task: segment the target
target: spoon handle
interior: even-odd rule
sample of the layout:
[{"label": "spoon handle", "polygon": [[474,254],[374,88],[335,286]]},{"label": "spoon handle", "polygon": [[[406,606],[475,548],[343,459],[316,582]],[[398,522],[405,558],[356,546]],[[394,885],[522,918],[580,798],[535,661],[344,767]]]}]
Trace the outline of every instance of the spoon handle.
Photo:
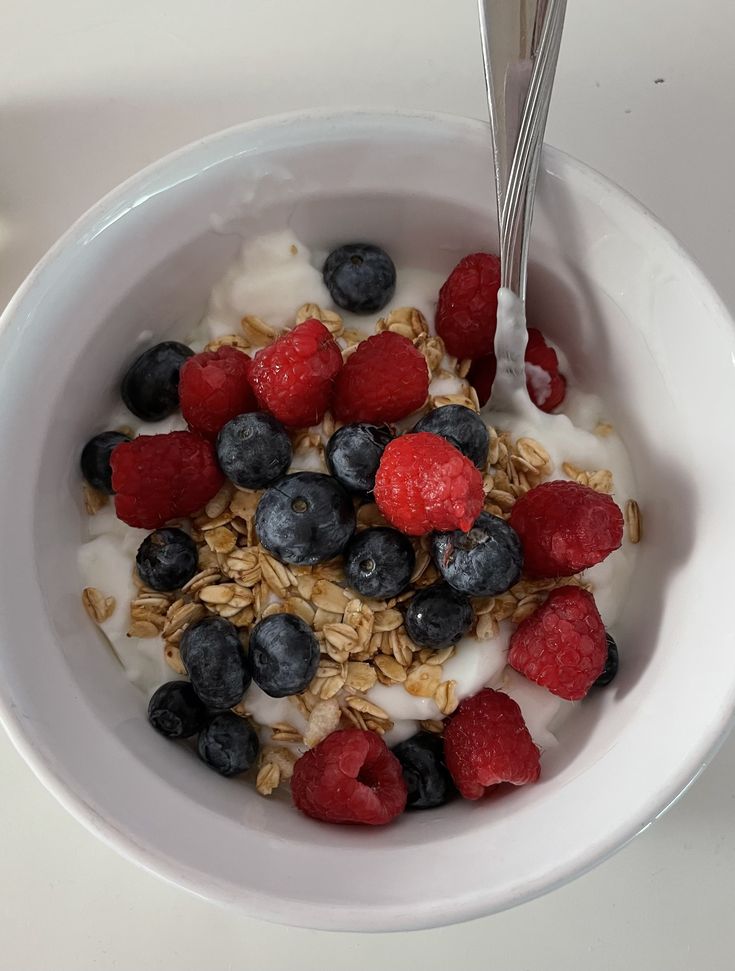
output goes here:
[{"label": "spoon handle", "polygon": [[563,27],[566,0],[479,0],[479,14],[486,87],[494,149],[494,162],[500,236],[501,284],[525,299],[528,244],[539,161]]}]

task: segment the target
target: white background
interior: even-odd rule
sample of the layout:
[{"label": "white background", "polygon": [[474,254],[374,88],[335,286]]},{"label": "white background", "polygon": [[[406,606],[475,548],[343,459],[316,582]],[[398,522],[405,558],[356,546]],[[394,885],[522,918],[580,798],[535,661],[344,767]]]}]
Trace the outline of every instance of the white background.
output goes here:
[{"label": "white background", "polygon": [[[51,242],[81,212],[120,180],[178,145],[241,120],[312,105],[372,105],[430,109],[485,117],[474,0],[3,0],[0,35],[0,307]],[[735,889],[735,739],[726,744],[712,766],[671,813],[613,859],[561,891],[510,912],[463,926],[404,935],[333,935],[264,925],[185,894],[120,859],[65,814],[0,735],[0,969],[15,969],[249,969],[257,971],[341,968],[501,969],[505,971],[639,969],[730,969],[735,945],[732,905]],[[733,122],[735,7],[727,0],[571,0],[547,140],[599,169],[646,203],[697,258],[730,307],[735,307],[733,261]],[[707,644],[692,644],[692,669],[707,662]],[[716,474],[716,459],[692,455],[692,459]]]}]

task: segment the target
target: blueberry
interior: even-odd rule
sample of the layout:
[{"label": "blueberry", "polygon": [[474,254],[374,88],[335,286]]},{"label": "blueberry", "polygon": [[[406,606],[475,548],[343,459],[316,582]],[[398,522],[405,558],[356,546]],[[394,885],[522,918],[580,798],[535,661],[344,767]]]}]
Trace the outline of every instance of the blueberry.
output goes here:
[{"label": "blueberry", "polygon": [[109,495],[113,495],[112,480],[112,472],[110,462],[110,456],[115,447],[122,442],[130,440],[129,436],[115,431],[107,431],[95,436],[87,442],[82,451],[80,463],[82,474],[89,485]]},{"label": "blueberry", "polygon": [[415,554],[410,541],[404,534],[386,526],[367,529],[355,535],[348,544],[344,552],[346,577],[350,586],[362,596],[375,599],[391,598],[399,595],[408,585],[415,563]]},{"label": "blueberry", "polygon": [[389,427],[355,423],[343,426],[332,435],[326,446],[326,460],[331,473],[348,491],[358,494],[371,493],[374,487],[376,474],[384,449],[393,437]]},{"label": "blueberry", "polygon": [[267,694],[276,699],[301,693],[309,686],[315,675],[319,664],[320,650],[319,645],[310,627],[298,616],[287,613],[271,615],[258,622],[251,631],[249,645],[249,656],[253,680]]},{"label": "blueberry", "polygon": [[198,566],[198,555],[197,546],[188,534],[177,528],[166,527],[153,532],[141,543],[136,556],[136,566],[139,577],[145,585],[156,591],[172,591],[180,589],[196,574]]},{"label": "blueberry", "polygon": [[297,564],[316,564],[332,558],[341,553],[355,530],[355,514],[352,500],[336,480],[326,474],[309,472],[297,472],[283,477],[267,489],[260,500],[256,511],[255,526],[261,545],[283,562]]},{"label": "blueberry", "polygon": [[339,307],[357,314],[373,313],[383,308],[393,296],[395,290],[396,272],[393,262],[386,252],[376,245],[363,243],[354,243],[339,247],[329,254],[323,268],[323,278],[333,300]]},{"label": "blueberry", "polygon": [[453,588],[470,596],[495,596],[505,592],[519,580],[523,564],[523,553],[519,536],[510,525],[498,517],[482,512],[468,533],[458,530],[445,533],[435,533],[432,538],[432,552],[436,565],[443,577]]},{"label": "blueberry", "polygon": [[220,467],[229,480],[241,488],[260,489],[270,485],[287,471],[292,459],[292,445],[284,426],[272,416],[263,412],[253,412],[240,415],[225,424],[217,437],[217,455]]},{"label": "blueberry", "polygon": [[172,414],[179,408],[179,371],[184,361],[194,353],[190,347],[178,342],[169,341],[160,343],[143,352],[129,367],[123,379],[121,387],[121,396],[128,409],[139,418],[145,421],[158,421]]},{"label": "blueberry", "polygon": [[204,729],[200,732],[197,745],[199,757],[210,767],[225,777],[231,777],[245,772],[255,763],[259,750],[259,740],[255,730],[249,721],[230,712],[223,712],[213,716]]},{"label": "blueberry", "polygon": [[471,409],[459,404],[452,404],[434,409],[419,421],[414,428],[414,432],[428,432],[436,434],[446,439],[475,464],[482,471],[486,470],[489,442],[489,434],[487,426],[481,417]]},{"label": "blueberry", "polygon": [[421,590],[410,600],[405,616],[405,625],[409,638],[416,644],[422,647],[437,649],[450,645],[460,639],[471,627],[474,617],[472,608],[466,596],[443,583],[439,583]]},{"label": "blueberry", "polygon": [[617,644],[611,635],[606,632],[606,638],[608,654],[605,666],[602,673],[594,683],[595,686],[603,687],[607,685],[614,679],[618,672],[619,662],[619,654]]},{"label": "blueberry", "polygon": [[440,736],[426,732],[420,732],[393,747],[392,751],[401,764],[408,791],[407,809],[425,809],[438,807],[449,801],[457,792],[444,761],[443,740]]},{"label": "blueberry", "polygon": [[241,645],[237,628],[226,619],[210,616],[189,627],[185,630],[180,642],[181,657],[196,694],[210,708],[221,710],[230,708],[238,703],[251,681],[249,666]]},{"label": "blueberry", "polygon": [[185,681],[171,681],[160,686],[151,697],[148,707],[148,721],[161,734],[169,738],[187,738],[200,731],[206,720],[206,708],[194,691],[191,684]]}]

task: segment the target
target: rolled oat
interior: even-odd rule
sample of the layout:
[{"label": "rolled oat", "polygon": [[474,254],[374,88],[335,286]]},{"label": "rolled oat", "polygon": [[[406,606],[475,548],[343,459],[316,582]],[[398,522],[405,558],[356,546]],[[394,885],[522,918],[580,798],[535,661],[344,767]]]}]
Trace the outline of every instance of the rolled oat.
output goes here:
[{"label": "rolled oat", "polygon": [[85,587],[82,593],[82,601],[84,608],[87,613],[95,623],[100,624],[111,617],[116,607],[116,602],[114,597],[106,595],[96,588],[92,587]]}]

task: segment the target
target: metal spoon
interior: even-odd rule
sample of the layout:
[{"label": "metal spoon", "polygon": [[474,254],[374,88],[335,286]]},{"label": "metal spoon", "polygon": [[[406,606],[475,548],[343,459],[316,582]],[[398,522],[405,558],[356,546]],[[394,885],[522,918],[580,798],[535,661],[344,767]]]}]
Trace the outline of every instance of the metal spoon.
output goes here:
[{"label": "metal spoon", "polygon": [[525,301],[528,247],[539,161],[562,34],[566,0],[479,0],[479,14],[487,95],[493,141],[500,239],[501,283]]}]

